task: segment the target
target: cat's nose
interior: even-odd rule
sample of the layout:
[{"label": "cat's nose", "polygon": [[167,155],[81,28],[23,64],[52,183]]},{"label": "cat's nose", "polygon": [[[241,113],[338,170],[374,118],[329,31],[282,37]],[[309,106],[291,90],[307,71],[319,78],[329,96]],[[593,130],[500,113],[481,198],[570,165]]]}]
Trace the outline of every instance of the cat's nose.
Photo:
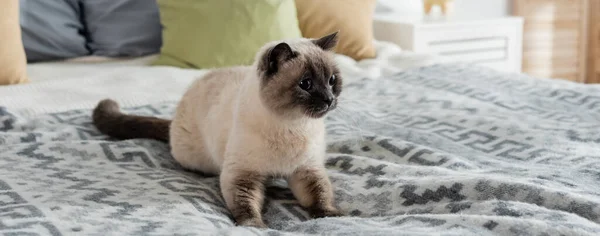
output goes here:
[{"label": "cat's nose", "polygon": [[327,104],[327,106],[331,106],[333,102],[334,99],[333,96],[326,96],[323,100],[323,102]]}]

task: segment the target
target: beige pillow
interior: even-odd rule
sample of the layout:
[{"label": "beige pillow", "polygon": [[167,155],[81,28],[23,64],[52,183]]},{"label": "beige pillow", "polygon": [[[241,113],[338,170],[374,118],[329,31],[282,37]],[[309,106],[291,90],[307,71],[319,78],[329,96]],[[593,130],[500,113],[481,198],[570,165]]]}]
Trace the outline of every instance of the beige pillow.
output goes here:
[{"label": "beige pillow", "polygon": [[26,57],[21,37],[21,32],[19,20],[19,0],[0,0],[0,81],[0,85],[5,85],[25,83],[28,82],[26,71],[27,64]]},{"label": "beige pillow", "polygon": [[296,0],[297,13],[299,24],[303,37],[312,38],[317,38],[339,30],[339,42],[335,51],[340,54],[344,54],[357,60],[376,57],[376,52],[374,44],[373,26],[373,16],[376,4],[376,0]]}]

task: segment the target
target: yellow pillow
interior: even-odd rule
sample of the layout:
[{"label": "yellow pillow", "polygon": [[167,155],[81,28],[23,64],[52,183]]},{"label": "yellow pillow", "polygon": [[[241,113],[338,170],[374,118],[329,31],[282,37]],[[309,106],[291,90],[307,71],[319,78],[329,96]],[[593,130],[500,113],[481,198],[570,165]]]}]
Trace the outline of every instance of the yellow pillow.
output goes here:
[{"label": "yellow pillow", "polygon": [[0,0],[0,81],[0,85],[5,85],[25,83],[29,81],[26,74],[26,65],[27,67],[26,57],[21,37],[21,32],[19,20],[19,0]]},{"label": "yellow pillow", "polygon": [[373,16],[376,4],[376,0],[296,0],[297,15],[301,32],[303,37],[312,38],[320,37],[339,30],[339,42],[335,50],[338,54],[343,54],[358,60],[376,57],[376,52],[374,44],[373,26]]}]

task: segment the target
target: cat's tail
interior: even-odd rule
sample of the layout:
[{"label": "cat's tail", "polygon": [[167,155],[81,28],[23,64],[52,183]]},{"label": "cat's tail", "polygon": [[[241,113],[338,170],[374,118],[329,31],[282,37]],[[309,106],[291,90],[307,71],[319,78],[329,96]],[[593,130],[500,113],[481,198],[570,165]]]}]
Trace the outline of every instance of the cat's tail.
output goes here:
[{"label": "cat's tail", "polygon": [[112,137],[120,139],[148,138],[168,142],[169,140],[169,128],[171,121],[169,120],[159,118],[133,115],[128,115],[121,112],[118,103],[110,99],[107,99],[100,101],[94,110],[92,116],[94,125],[103,133]]}]

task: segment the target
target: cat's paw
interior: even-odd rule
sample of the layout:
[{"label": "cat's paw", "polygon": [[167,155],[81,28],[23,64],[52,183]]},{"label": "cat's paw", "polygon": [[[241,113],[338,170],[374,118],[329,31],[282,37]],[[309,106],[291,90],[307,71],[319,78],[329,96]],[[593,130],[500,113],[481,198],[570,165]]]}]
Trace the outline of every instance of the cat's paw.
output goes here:
[{"label": "cat's paw", "polygon": [[260,219],[249,219],[237,223],[238,226],[252,227],[256,228],[265,229],[269,227]]},{"label": "cat's paw", "polygon": [[319,207],[314,207],[310,209],[310,215],[314,218],[334,217],[340,217],[344,215],[342,212],[334,207],[325,207],[327,208]]}]

